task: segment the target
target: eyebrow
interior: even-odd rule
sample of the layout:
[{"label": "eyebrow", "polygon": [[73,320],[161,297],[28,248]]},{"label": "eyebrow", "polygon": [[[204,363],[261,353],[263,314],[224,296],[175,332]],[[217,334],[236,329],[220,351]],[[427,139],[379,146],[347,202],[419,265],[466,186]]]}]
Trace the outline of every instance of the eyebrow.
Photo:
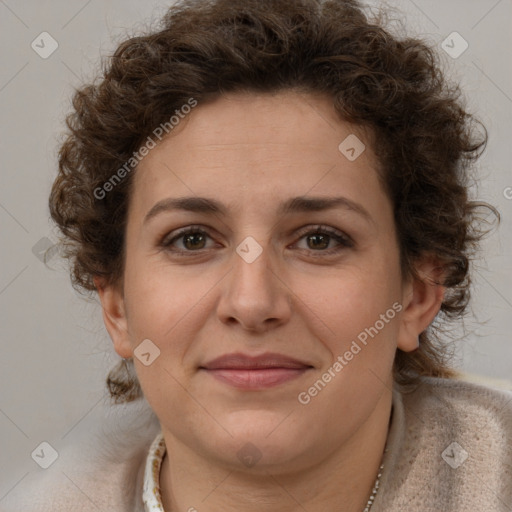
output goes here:
[{"label": "eyebrow", "polygon": [[[289,199],[281,204],[278,210],[278,215],[288,215],[294,213],[302,213],[323,211],[336,208],[341,208],[355,212],[364,218],[368,221],[373,222],[372,218],[368,212],[362,205],[342,196],[336,197],[317,197],[300,196]],[[210,198],[189,196],[191,197],[167,198],[158,202],[149,210],[144,219],[144,223],[164,212],[181,210],[198,213],[204,213],[214,215],[227,216],[228,210],[223,204],[216,200]]]}]

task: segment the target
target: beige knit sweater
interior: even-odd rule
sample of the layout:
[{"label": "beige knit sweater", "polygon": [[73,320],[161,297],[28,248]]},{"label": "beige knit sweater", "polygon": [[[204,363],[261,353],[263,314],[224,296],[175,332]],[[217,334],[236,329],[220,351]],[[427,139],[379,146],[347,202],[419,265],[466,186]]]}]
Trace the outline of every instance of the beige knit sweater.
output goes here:
[{"label": "beige knit sweater", "polygon": [[[425,378],[417,390],[407,394],[395,389],[393,399],[393,416],[381,484],[372,512],[508,512],[512,511],[512,393],[463,381]],[[0,512],[129,512],[144,512],[141,496],[145,460],[149,446],[159,430],[158,422],[149,409],[126,408],[124,419],[117,418],[115,427],[105,420],[102,430],[93,436],[88,447],[81,446],[62,451],[58,460],[48,469],[34,471],[0,501]]]}]

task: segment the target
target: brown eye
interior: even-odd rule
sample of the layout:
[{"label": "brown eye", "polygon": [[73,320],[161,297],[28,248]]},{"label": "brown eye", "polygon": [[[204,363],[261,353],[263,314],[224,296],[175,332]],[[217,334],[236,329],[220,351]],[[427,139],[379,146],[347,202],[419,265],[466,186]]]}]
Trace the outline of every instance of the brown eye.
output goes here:
[{"label": "brown eye", "polygon": [[163,239],[160,245],[165,249],[177,253],[190,253],[208,249],[207,242],[211,238],[209,234],[203,230],[196,227],[189,227],[187,228],[167,236]]},{"label": "brown eye", "polygon": [[308,244],[309,248],[316,250],[321,249],[326,249],[329,245],[330,240],[330,236],[323,234],[315,234],[307,236]]},{"label": "brown eye", "polygon": [[[297,244],[299,249],[304,250],[321,255],[328,255],[333,254],[354,246],[354,243],[351,238],[343,233],[326,226],[318,226],[313,230],[303,231],[300,240]],[[305,247],[300,247],[300,242],[305,241]]]},{"label": "brown eye", "polygon": [[193,233],[182,236],[183,244],[187,249],[192,250],[199,249],[203,249],[205,244],[205,239],[204,234],[197,232],[199,233]]}]

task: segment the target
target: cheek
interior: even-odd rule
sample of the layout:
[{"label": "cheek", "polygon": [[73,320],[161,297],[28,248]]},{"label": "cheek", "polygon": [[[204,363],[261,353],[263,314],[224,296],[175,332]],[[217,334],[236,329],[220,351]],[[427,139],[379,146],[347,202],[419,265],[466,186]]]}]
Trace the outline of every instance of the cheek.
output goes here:
[{"label": "cheek", "polygon": [[297,283],[298,293],[309,311],[310,322],[315,328],[318,338],[328,345],[331,351],[337,354],[345,350],[347,345],[359,337],[364,339],[364,334],[369,329],[375,335],[375,325],[381,338],[395,339],[398,328],[397,311],[400,298],[400,275],[397,263],[384,259],[371,261],[367,264],[363,263],[348,270],[341,269],[320,279],[304,279]]},{"label": "cheek", "polygon": [[151,340],[158,349],[158,356],[147,366],[135,357],[136,372],[145,397],[159,418],[167,418],[169,411],[186,410],[189,416],[197,415],[196,421],[203,421],[184,388],[188,382],[190,369],[184,362],[193,340],[197,338],[197,333],[204,321],[201,317],[205,306],[202,301],[212,286],[207,278],[199,276],[192,279],[171,270],[169,266],[153,265],[147,260],[133,258],[131,262],[127,263],[125,275],[125,296],[130,342],[135,350],[143,340]]},{"label": "cheek", "polygon": [[131,262],[127,262],[125,277],[125,297],[130,338],[133,348],[145,339],[151,339],[164,353],[173,355],[168,359],[175,365],[180,363],[191,342],[205,321],[205,316],[211,313],[210,299],[218,282],[217,276],[210,273],[197,271],[192,275],[190,271],[185,272],[177,267],[172,267],[165,262],[152,262],[150,258],[139,257],[133,257]]},{"label": "cheek", "polygon": [[[365,271],[348,273],[338,279],[326,280],[325,285],[321,290],[311,287],[303,289],[304,297],[308,298],[310,325],[319,326],[311,332],[313,337],[327,349],[329,356],[318,373],[302,391],[302,399],[310,402],[305,412],[321,419],[327,407],[330,411],[330,418],[336,421],[346,421],[347,417],[363,419],[368,416],[383,393],[389,391],[393,365],[397,344],[397,339],[401,308],[397,274],[387,273],[385,280],[379,272]],[[329,431],[330,426],[319,422],[317,434]]]}]

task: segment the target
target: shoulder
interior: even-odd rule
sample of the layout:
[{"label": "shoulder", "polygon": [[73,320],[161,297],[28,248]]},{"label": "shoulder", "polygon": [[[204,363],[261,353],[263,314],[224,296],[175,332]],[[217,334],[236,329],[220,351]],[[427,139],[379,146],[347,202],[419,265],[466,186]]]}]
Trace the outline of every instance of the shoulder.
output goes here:
[{"label": "shoulder", "polygon": [[1,500],[0,509],[4,512],[45,512],[107,510],[111,512],[138,512],[143,510],[142,499],[143,474],[147,455],[150,445],[159,430],[158,422],[147,405],[141,400],[139,404],[109,407],[99,416],[81,427],[85,433],[71,441],[58,447],[58,458],[47,470],[35,467]]},{"label": "shoulder", "polygon": [[512,389],[499,389],[490,385],[482,384],[486,381],[473,382],[463,379],[424,378],[412,393],[402,393],[404,407],[414,414],[434,430],[465,440],[471,446],[482,439],[478,432],[485,432],[487,439],[491,438],[505,442],[510,442],[512,435]]},{"label": "shoulder", "polygon": [[[444,449],[440,452],[444,461],[450,466],[464,467],[464,471],[476,476],[480,471],[489,476],[494,474],[496,479],[507,474],[512,482],[512,391],[458,379],[448,379],[426,378],[415,391],[409,394],[403,394],[403,402],[408,422],[409,430],[416,432],[432,443],[437,439],[436,447]],[[456,460],[450,460],[453,454]]]},{"label": "shoulder", "polygon": [[512,508],[512,391],[458,379],[423,378],[414,390],[409,392],[399,391],[394,403],[397,405],[399,425],[395,425],[395,431],[400,431],[400,436],[395,436],[393,444],[392,470],[394,474],[388,477],[388,498],[397,510],[406,506],[411,509],[456,511],[485,510],[492,512],[502,510],[504,505]]}]

